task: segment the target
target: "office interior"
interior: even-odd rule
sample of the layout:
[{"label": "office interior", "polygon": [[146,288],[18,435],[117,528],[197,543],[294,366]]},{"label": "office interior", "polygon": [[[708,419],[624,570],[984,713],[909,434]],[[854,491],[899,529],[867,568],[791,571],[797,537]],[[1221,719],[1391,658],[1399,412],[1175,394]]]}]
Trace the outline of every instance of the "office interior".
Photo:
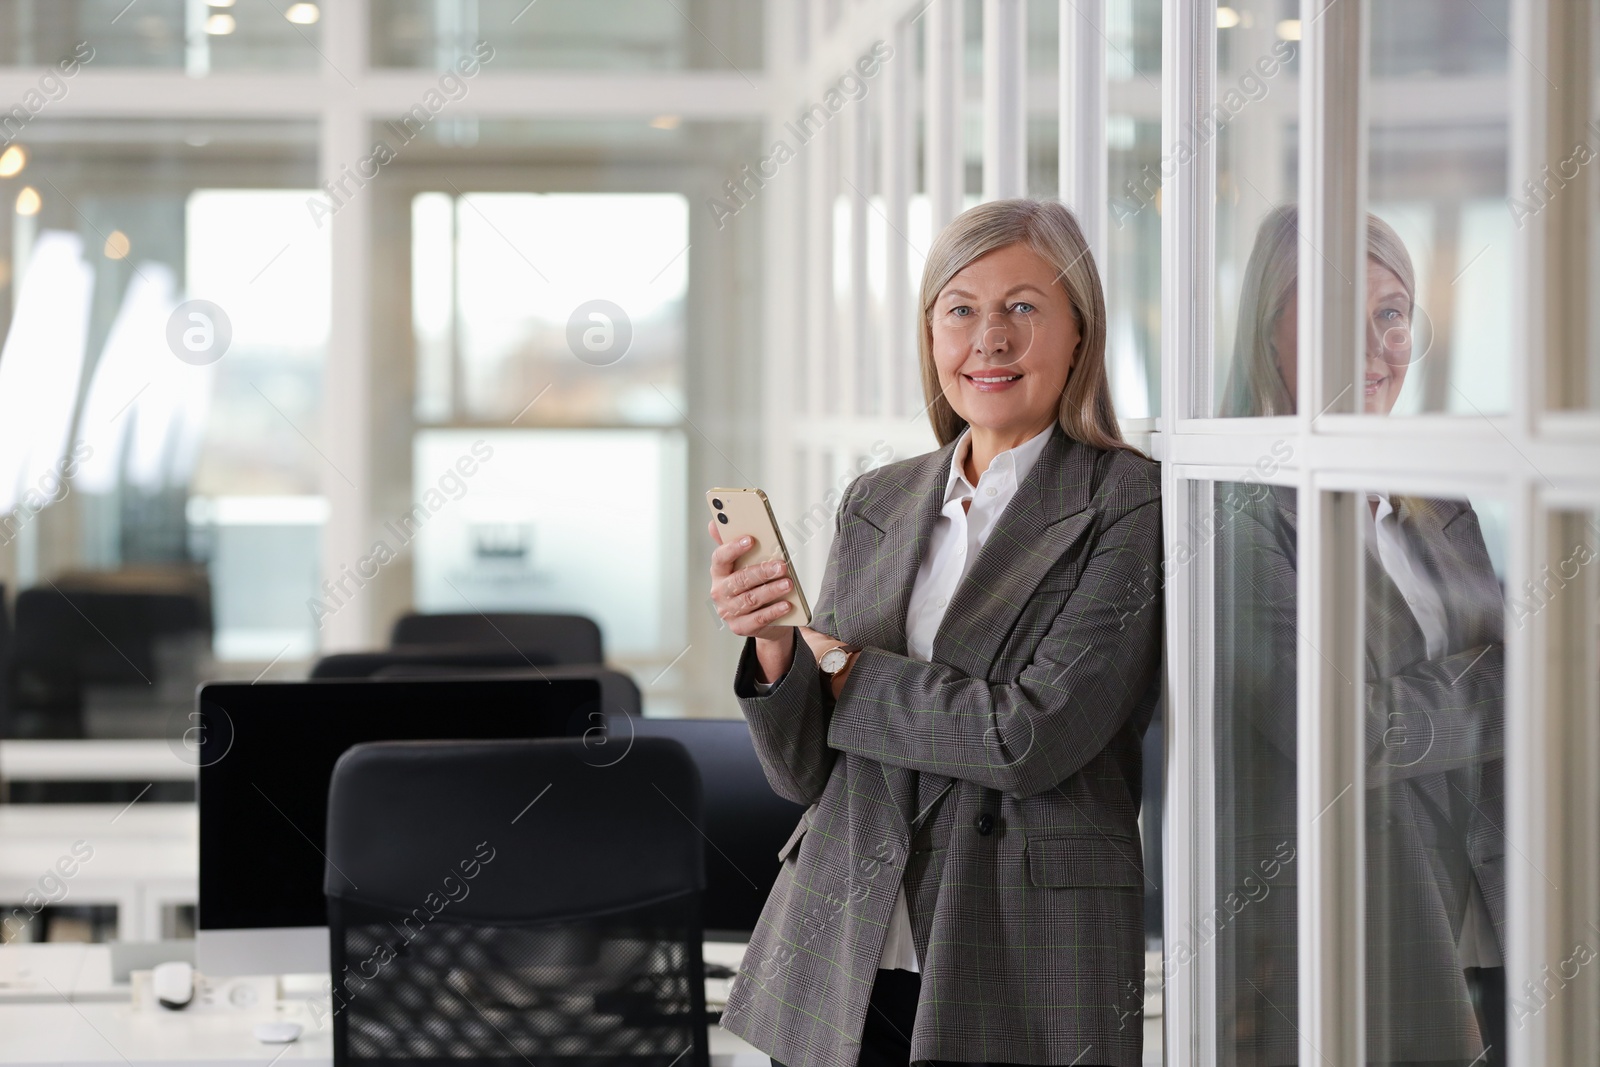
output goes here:
[{"label": "office interior", "polygon": [[[1402,887],[1367,859],[1403,814],[1386,799],[1470,699],[1476,744],[1454,803],[1503,867],[1505,1022],[1501,1064],[1593,1064],[1600,1046],[1600,726],[1600,223],[1600,10],[1581,0],[0,0],[0,1020],[0,1064],[270,1060],[255,1026],[298,1020],[286,1058],[334,1062],[330,960],[362,965],[359,927],[383,908],[344,893],[335,859],[384,878],[384,861],[356,847],[377,790],[400,810],[454,811],[450,782],[506,804],[504,754],[525,751],[551,783],[615,772],[618,785],[581,811],[639,860],[610,871],[564,828],[526,906],[574,906],[549,873],[582,862],[591,896],[658,879],[697,900],[695,914],[658,915],[659,958],[693,1020],[662,1046],[723,1067],[767,1061],[715,1021],[799,810],[766,788],[732,689],[739,646],[707,599],[706,490],[759,485],[813,596],[844,491],[860,473],[934,449],[917,358],[918,282],[933,237],[965,208],[1004,197],[1058,198],[1077,214],[1105,285],[1110,386],[1124,437],[1161,464],[1165,534],[1163,700],[1145,743],[1145,1064],[1385,1063],[1386,989],[1407,982]],[[1384,666],[1403,635],[1373,590],[1379,504],[1471,515],[1483,542],[1482,657],[1429,677],[1438,704],[1413,715]],[[1289,393],[1269,400],[1241,386],[1260,335],[1261,249],[1290,211],[1283,260],[1299,316]],[[1399,250],[1412,300],[1396,394],[1376,408],[1367,352],[1377,245]],[[455,1059],[534,1048],[494,1036],[550,991],[475,974],[466,949],[436,983],[498,1004]],[[493,832],[440,845],[419,813],[418,853],[494,879]],[[1269,575],[1240,546],[1242,525],[1270,504],[1294,567]],[[155,968],[183,961],[203,976],[182,1013],[159,1006]],[[699,787],[639,794],[639,774],[683,775],[686,751]],[[394,790],[406,758],[432,768],[434,791]],[[539,825],[537,789],[528,791],[507,836]],[[602,1009],[558,1012],[574,1033],[592,1034]],[[363,760],[333,764],[353,744],[392,741]],[[1264,846],[1278,858],[1271,875],[1244,867]]]}]

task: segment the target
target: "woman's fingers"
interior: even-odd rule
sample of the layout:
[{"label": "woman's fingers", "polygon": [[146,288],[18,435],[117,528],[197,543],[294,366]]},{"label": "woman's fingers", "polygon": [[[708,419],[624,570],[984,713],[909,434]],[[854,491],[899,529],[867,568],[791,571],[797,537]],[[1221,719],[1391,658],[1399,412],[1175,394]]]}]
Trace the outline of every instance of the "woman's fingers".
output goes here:
[{"label": "woman's fingers", "polygon": [[733,566],[738,557],[751,548],[751,539],[746,536],[724,544],[714,522],[713,522],[710,526],[712,536],[719,542],[719,547],[714,550],[711,557],[711,573],[714,578],[724,578],[733,573]]},{"label": "woman's fingers", "polygon": [[782,561],[767,561],[742,568],[721,581],[722,594],[730,597],[744,592],[755,587],[787,576],[785,566]]},{"label": "woman's fingers", "polygon": [[721,596],[713,596],[721,615],[725,620],[755,612],[792,592],[792,582],[787,578],[765,581],[739,588],[732,588],[734,583],[745,576],[747,572],[757,568],[747,568],[725,581]]},{"label": "woman's fingers", "polygon": [[792,609],[792,605],[787,601],[780,600],[749,613],[733,617],[727,620],[730,631],[740,637],[765,636],[763,632]]}]

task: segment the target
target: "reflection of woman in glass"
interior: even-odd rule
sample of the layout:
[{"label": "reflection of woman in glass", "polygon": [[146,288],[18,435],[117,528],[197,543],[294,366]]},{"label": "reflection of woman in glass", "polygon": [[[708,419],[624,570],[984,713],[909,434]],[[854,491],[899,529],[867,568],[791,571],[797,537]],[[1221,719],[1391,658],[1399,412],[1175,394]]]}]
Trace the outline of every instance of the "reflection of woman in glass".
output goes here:
[{"label": "reflection of woman in glass", "polygon": [[[1503,711],[1502,595],[1473,510],[1466,502],[1371,494],[1367,527],[1365,724],[1367,1059],[1372,1063],[1503,1063],[1504,1006]],[[1254,485],[1226,492],[1218,549],[1218,810],[1225,840],[1219,840],[1219,897],[1249,881],[1296,836],[1296,503],[1293,490]],[[1218,956],[1226,1058],[1241,1065],[1298,1063],[1296,878],[1292,862],[1269,893],[1237,913]],[[1244,276],[1234,366],[1222,413],[1237,416],[1294,414],[1297,382],[1297,212],[1286,206],[1263,222]],[[1415,281],[1409,254],[1391,227],[1369,215],[1364,408],[1371,415],[1391,412],[1412,363],[1426,354],[1414,341]]]}]

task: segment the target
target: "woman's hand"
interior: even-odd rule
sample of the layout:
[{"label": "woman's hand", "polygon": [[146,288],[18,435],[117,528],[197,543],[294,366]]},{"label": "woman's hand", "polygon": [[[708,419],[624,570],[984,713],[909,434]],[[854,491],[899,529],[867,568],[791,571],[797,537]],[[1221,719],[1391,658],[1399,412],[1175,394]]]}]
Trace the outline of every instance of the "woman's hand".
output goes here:
[{"label": "woman's hand", "polygon": [[735,561],[753,545],[748,536],[724,545],[717,522],[708,523],[709,532],[718,545],[711,557],[711,598],[718,615],[734,634],[756,639],[756,652],[763,677],[757,680],[768,682],[782,676],[792,662],[794,645],[793,626],[773,624],[793,607],[784,597],[793,591],[793,583],[782,560],[761,562],[735,570]]}]

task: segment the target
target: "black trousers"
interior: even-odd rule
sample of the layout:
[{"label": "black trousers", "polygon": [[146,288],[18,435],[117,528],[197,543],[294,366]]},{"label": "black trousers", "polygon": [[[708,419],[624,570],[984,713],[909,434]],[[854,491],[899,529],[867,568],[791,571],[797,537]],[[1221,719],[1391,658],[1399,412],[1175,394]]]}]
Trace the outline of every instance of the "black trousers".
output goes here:
[{"label": "black trousers", "polygon": [[[910,1060],[910,1045],[920,987],[920,975],[904,970],[879,970],[871,994],[862,1036],[858,1067],[908,1067]],[[1010,1067],[1002,1064],[962,1064],[951,1061],[927,1061],[938,1067]],[[785,1067],[779,1061],[773,1060],[773,1067]],[[1073,1067],[1092,1067],[1084,1062]]]}]

